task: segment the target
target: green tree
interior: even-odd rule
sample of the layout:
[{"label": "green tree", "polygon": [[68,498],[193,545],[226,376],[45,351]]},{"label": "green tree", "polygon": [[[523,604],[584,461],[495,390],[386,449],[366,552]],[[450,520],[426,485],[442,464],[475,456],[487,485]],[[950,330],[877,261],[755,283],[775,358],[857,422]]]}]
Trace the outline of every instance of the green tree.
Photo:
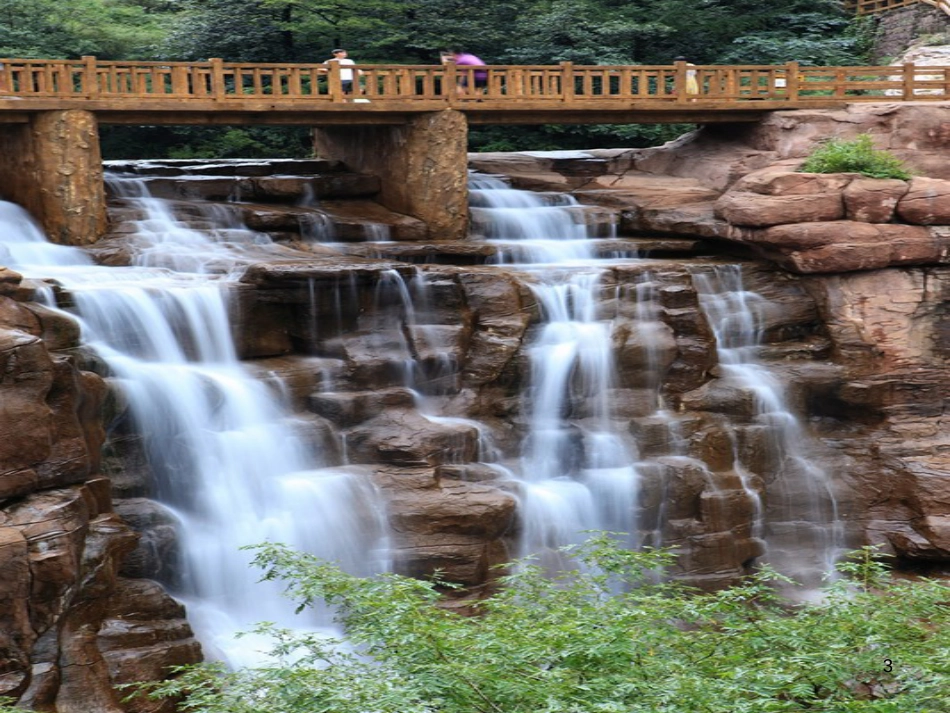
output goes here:
[{"label": "green tree", "polygon": [[183,710],[205,713],[671,713],[775,713],[817,711],[828,713],[936,713],[950,709],[950,588],[945,582],[892,580],[868,548],[842,567],[846,576],[825,588],[822,601],[793,605],[776,597],[773,586],[781,577],[766,570],[739,586],[705,595],[656,578],[656,571],[670,562],[669,552],[625,552],[602,534],[575,552],[582,567],[551,579],[532,563],[523,563],[502,580],[501,590],[479,605],[480,616],[464,617],[439,607],[438,584],[390,575],[365,580],[347,575],[334,566],[277,545],[262,546],[256,559],[268,579],[283,580],[302,608],[324,599],[335,606],[348,643],[263,627],[277,642],[274,665],[229,673],[214,665],[180,670],[177,679],[144,687],[154,697],[185,695]]},{"label": "green tree", "polygon": [[264,3],[260,0],[183,0],[183,10],[177,17],[160,51],[164,58],[172,60],[202,60],[217,57],[233,62],[280,62],[303,61],[297,55],[293,33],[286,29],[280,9]]},{"label": "green tree", "polygon": [[104,59],[147,59],[152,57],[165,32],[165,28],[174,13],[174,5],[156,0],[69,0],[68,4],[57,0],[0,0],[0,56],[31,58],[77,58],[83,55],[95,55]]}]

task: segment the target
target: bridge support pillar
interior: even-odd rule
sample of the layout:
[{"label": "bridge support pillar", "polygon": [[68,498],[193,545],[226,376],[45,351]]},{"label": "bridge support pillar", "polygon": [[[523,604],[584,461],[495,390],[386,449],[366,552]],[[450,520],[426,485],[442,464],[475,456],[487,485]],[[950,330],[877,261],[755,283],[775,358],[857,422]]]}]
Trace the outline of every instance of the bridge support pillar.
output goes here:
[{"label": "bridge support pillar", "polygon": [[96,242],[107,229],[104,182],[96,115],[84,110],[40,111],[31,116],[29,123],[0,125],[0,197],[20,204],[37,219],[52,242],[71,245],[86,245]]},{"label": "bridge support pillar", "polygon": [[467,121],[462,113],[453,109],[417,115],[406,125],[325,126],[314,128],[315,153],[322,158],[340,160],[353,170],[376,175],[382,180],[378,201],[391,210],[418,218],[427,224],[431,240],[461,240],[466,237],[468,224],[467,152]]}]

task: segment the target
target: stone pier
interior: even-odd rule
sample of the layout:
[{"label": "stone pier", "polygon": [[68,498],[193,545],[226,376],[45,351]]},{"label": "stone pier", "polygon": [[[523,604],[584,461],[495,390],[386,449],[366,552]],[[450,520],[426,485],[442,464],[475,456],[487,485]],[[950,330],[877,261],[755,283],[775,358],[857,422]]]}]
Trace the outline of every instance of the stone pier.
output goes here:
[{"label": "stone pier", "polygon": [[467,121],[462,113],[453,109],[414,116],[404,125],[323,126],[314,129],[314,143],[316,154],[321,157],[344,162],[350,169],[379,176],[382,186],[378,199],[387,208],[422,220],[429,228],[430,240],[462,240],[467,234],[468,208],[467,172]]},{"label": "stone pier", "polygon": [[62,244],[84,245],[96,242],[105,231],[107,224],[102,165],[96,115],[84,110],[57,110],[30,113],[26,122],[0,124],[0,198],[20,204],[39,221],[51,241]]}]

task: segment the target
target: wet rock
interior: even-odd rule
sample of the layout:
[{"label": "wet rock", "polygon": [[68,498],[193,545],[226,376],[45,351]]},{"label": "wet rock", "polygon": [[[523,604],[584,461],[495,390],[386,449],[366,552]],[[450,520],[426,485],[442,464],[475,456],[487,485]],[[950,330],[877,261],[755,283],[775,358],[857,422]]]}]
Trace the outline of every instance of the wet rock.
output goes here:
[{"label": "wet rock", "polygon": [[348,428],[375,416],[384,410],[392,408],[408,409],[413,405],[415,396],[407,389],[402,387],[358,392],[331,392],[321,391],[312,393],[309,398],[309,408],[315,413],[322,416],[341,428]]},{"label": "wet rock", "polygon": [[14,297],[17,293],[23,278],[20,274],[6,267],[0,267],[0,297]]},{"label": "wet rock", "polygon": [[390,409],[350,430],[346,437],[347,449],[353,463],[396,463],[404,465],[436,465],[444,463],[473,461],[477,449],[478,433],[473,426],[427,419],[413,411]]},{"label": "wet rock", "polygon": [[430,577],[438,571],[444,580],[476,588],[493,577],[492,568],[510,560],[508,549],[502,539],[513,526],[516,506],[515,497],[501,490],[479,483],[454,480],[438,481],[433,471],[416,473],[408,472],[409,480],[398,471],[389,469],[378,472],[377,479],[386,494],[391,524],[393,528],[397,570],[410,576]]},{"label": "wet rock", "polygon": [[146,578],[171,582],[175,573],[178,552],[177,539],[178,519],[166,507],[152,500],[141,498],[118,499],[115,504],[115,510],[132,529],[139,535],[136,548],[125,557],[122,563],[120,574],[125,577],[136,578]]},{"label": "wet rock", "polygon": [[[143,579],[125,579],[119,578],[106,607],[109,615],[103,622],[97,636],[97,645],[108,668],[109,679],[114,686],[121,686],[162,679],[171,667],[198,663],[203,659],[201,648],[186,620],[184,607],[167,595],[157,583]],[[176,706],[174,701],[150,701],[141,696],[135,696],[124,702],[123,708],[130,713],[172,713]]]}]

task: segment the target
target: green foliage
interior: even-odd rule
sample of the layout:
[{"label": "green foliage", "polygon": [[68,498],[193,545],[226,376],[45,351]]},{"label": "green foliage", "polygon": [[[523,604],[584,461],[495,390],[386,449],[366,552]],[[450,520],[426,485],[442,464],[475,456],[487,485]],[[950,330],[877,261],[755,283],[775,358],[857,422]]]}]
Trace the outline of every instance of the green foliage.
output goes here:
[{"label": "green foliage", "polygon": [[556,124],[544,126],[500,126],[472,127],[469,136],[469,144],[472,151],[482,152],[499,151],[530,151],[575,150],[606,148],[635,148],[656,146],[676,138],[694,128],[691,124],[571,125]]},{"label": "green foliage", "polygon": [[523,562],[502,580],[503,588],[480,605],[480,617],[464,617],[437,607],[439,584],[390,575],[365,580],[347,575],[334,566],[274,544],[260,547],[256,559],[267,579],[284,581],[302,608],[324,600],[334,605],[348,643],[286,632],[264,624],[261,631],[276,637],[275,664],[231,673],[216,665],[179,669],[172,681],[144,686],[150,697],[185,696],[181,710],[203,713],[659,713],[773,713],[799,711],[834,713],[936,713],[950,708],[950,589],[945,582],[892,580],[868,547],[842,568],[845,576],[826,587],[821,601],[793,605],[775,595],[774,584],[787,582],[767,570],[732,588],[704,595],[656,578],[654,573],[672,562],[668,551],[627,552],[606,535],[599,535],[573,552],[580,568],[550,579],[532,562]]},{"label": "green foliage", "polygon": [[312,142],[308,128],[303,127],[276,127],[254,126],[239,127],[159,126],[135,126],[105,125],[100,128],[101,150],[104,159],[211,158],[304,158],[312,156]]},{"label": "green foliage", "polygon": [[[464,0],[362,0],[353,4],[334,0],[0,0],[0,56],[70,58],[91,54],[106,59],[153,60],[204,60],[215,56],[233,62],[322,62],[334,46],[345,46],[357,62],[434,64],[440,49],[453,46],[473,52],[493,64],[549,64],[568,60],[583,64],[667,64],[681,54],[698,64],[737,62],[748,63],[863,64],[873,36],[873,23],[849,19],[838,0],[788,0],[779,4],[750,0],[511,0],[474,3]],[[679,126],[584,126],[476,128],[471,132],[472,150],[533,150],[652,146],[670,139]],[[276,135],[260,135],[249,129],[219,130],[214,137],[181,130],[146,129],[147,141],[126,141],[131,132],[115,132],[107,148],[112,157],[215,156],[216,149],[228,156],[300,155],[299,147]]]},{"label": "green foliage", "polygon": [[875,149],[870,135],[862,134],[852,140],[832,138],[824,142],[812,152],[800,168],[800,172],[823,173],[856,173],[875,178],[891,178],[908,180],[912,175],[898,158],[886,151]]},{"label": "green foliage", "polygon": [[74,58],[84,55],[95,55],[105,59],[149,59],[165,32],[165,27],[173,13],[171,7],[158,2],[142,0],[69,0],[68,10],[60,0],[0,0],[0,56],[23,58]]},{"label": "green foliage", "polygon": [[280,9],[266,5],[259,0],[182,0],[183,10],[176,18],[160,50],[164,59],[187,60],[205,60],[214,56],[233,62],[313,61],[313,57],[298,58],[292,32],[283,30]]}]

